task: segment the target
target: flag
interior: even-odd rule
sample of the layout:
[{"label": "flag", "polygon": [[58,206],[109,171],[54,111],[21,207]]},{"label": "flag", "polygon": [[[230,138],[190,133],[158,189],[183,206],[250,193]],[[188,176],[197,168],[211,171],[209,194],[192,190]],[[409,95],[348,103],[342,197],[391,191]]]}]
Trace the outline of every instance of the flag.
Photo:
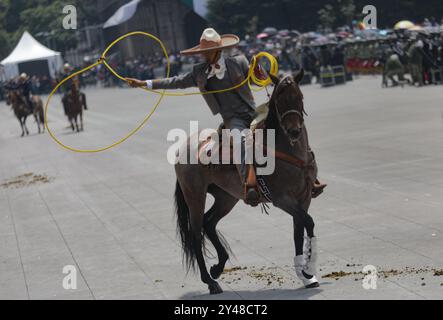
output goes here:
[{"label": "flag", "polygon": [[104,23],[103,28],[106,28],[118,25],[127,21],[132,18],[135,13],[140,0],[133,0],[128,3],[122,6]]}]

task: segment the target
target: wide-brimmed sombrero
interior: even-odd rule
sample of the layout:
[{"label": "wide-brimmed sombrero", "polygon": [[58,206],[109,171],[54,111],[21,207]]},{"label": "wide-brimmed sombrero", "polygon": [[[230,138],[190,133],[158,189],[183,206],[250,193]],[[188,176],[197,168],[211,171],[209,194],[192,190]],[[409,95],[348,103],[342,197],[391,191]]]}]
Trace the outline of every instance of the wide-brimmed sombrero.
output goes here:
[{"label": "wide-brimmed sombrero", "polygon": [[212,28],[208,28],[204,30],[200,39],[200,44],[192,48],[181,51],[180,53],[184,55],[190,55],[203,53],[215,50],[220,50],[225,49],[236,46],[240,41],[239,37],[232,34],[228,34],[220,35]]}]

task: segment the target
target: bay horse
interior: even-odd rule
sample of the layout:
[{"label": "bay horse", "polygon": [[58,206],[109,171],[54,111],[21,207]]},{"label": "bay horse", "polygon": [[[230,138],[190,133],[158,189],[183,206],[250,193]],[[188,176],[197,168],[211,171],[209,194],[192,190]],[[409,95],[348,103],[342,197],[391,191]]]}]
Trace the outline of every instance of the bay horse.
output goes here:
[{"label": "bay horse", "polygon": [[[265,130],[275,130],[275,170],[271,175],[262,176],[272,196],[272,204],[292,216],[295,247],[294,265],[297,277],[301,280],[307,289],[320,286],[316,278],[317,242],[314,233],[314,222],[308,211],[312,196],[312,188],[317,172],[317,168],[314,155],[309,146],[307,132],[304,122],[304,113],[303,97],[299,85],[304,73],[302,69],[295,75],[286,77],[280,80],[275,77],[271,77],[274,83],[274,90],[270,98],[268,115],[265,121]],[[175,166],[176,178],[175,203],[176,209],[177,229],[182,245],[184,262],[188,271],[195,268],[196,261],[200,271],[201,280],[208,285],[210,294],[217,294],[223,292],[216,279],[221,275],[228,259],[229,246],[216,229],[217,223],[231,211],[240,199],[243,199],[243,188],[234,165],[219,165],[185,164],[178,162]],[[205,238],[209,239],[217,252],[218,263],[212,266],[208,272],[204,261]],[[208,193],[213,196],[214,202],[211,208],[205,213],[205,201]],[[179,152],[191,150],[189,137],[187,143],[182,145]],[[307,237],[303,236],[306,228]]]},{"label": "bay horse", "polygon": [[[86,100],[84,95],[80,93],[79,89],[80,83],[78,77],[75,77],[71,83],[71,90],[67,93],[66,100],[66,114],[71,125],[72,131],[76,131],[78,132],[83,131],[83,106],[86,110]],[[78,121],[78,117],[80,121],[80,127]]]},{"label": "bay horse", "polygon": [[[19,89],[6,88],[7,91],[6,100],[7,105],[11,105],[15,115],[17,118],[20,124],[22,132],[21,136],[29,135],[29,131],[26,125],[26,120],[29,115],[33,114],[35,120],[37,124],[38,129],[38,133],[45,132],[44,119],[43,103],[39,96],[33,95],[32,100],[34,107],[33,112],[28,106],[26,100],[21,93]],[[43,125],[41,130],[40,125]]]}]

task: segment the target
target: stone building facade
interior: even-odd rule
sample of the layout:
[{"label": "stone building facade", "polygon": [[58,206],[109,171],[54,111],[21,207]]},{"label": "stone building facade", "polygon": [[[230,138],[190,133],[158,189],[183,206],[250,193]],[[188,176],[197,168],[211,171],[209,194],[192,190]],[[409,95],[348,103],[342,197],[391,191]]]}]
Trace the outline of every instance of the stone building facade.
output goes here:
[{"label": "stone building facade", "polygon": [[[141,0],[133,17],[127,21],[119,25],[103,29],[104,43],[108,43],[120,36],[131,31],[144,31],[152,34],[162,40],[168,51],[172,52],[176,52],[189,47],[198,43],[202,31],[207,25],[205,20],[196,13],[186,3],[186,1],[176,0]],[[133,58],[142,55],[147,55],[162,51],[159,44],[154,41],[141,36],[135,36],[123,40],[113,51],[118,51],[122,58]],[[98,0],[99,19],[104,22],[121,6],[128,2],[127,0]]]}]

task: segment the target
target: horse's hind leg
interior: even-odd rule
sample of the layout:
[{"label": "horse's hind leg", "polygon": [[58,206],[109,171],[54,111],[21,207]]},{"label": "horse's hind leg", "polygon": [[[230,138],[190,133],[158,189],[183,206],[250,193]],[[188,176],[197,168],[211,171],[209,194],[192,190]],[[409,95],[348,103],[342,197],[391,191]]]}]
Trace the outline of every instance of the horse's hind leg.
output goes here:
[{"label": "horse's hind leg", "polygon": [[218,234],[216,227],[219,221],[230,212],[239,200],[220,188],[212,184],[209,191],[214,197],[214,203],[212,206],[204,216],[204,231],[208,238],[216,249],[218,257],[218,264],[213,265],[210,269],[210,274],[213,279],[217,279],[222,273],[229,256],[225,246],[227,246],[222,236]]},{"label": "horse's hind leg", "polygon": [[193,244],[200,272],[201,280],[208,285],[208,288],[211,294],[217,294],[223,292],[221,288],[217,282],[213,280],[208,272],[205,261],[203,253],[203,235],[202,231],[203,225],[203,218],[205,198],[203,198],[202,205],[198,204],[195,206],[190,206],[191,225],[191,229],[193,234]]},{"label": "horse's hind leg", "polygon": [[[203,188],[202,182],[195,179],[191,179],[194,184],[188,188],[184,182],[183,187],[183,191],[180,183],[177,181],[175,194],[178,220],[178,224],[182,241],[182,245],[189,266],[193,266],[193,261],[197,261],[199,267],[201,279],[208,287],[210,294],[217,294],[222,292],[222,290],[217,282],[211,278],[207,270],[203,254],[204,240],[202,231],[203,225],[204,208],[206,197],[206,187]],[[176,176],[179,176],[178,171]]]}]

